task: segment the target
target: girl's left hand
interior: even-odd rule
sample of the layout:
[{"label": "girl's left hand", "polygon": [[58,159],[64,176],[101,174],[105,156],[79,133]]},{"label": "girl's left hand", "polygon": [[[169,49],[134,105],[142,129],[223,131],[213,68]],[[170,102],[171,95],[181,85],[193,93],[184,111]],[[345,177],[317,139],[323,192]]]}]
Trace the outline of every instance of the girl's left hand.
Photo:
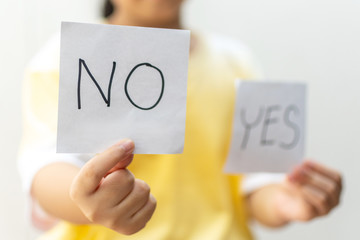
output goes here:
[{"label": "girl's left hand", "polygon": [[316,217],[326,215],[339,204],[342,187],[342,178],[340,173],[334,170],[312,161],[306,161],[288,175],[288,179],[284,182],[283,189],[284,190],[283,194],[278,195],[276,203],[278,211],[286,221],[308,221]]}]

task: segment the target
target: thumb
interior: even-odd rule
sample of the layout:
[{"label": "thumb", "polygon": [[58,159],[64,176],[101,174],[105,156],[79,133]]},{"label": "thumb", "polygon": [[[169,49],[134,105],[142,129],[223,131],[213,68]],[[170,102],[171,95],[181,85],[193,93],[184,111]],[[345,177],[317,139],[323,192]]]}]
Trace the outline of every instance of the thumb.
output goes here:
[{"label": "thumb", "polygon": [[89,194],[93,192],[98,186],[101,181],[109,172],[115,168],[119,169],[122,168],[126,168],[130,164],[131,160],[132,153],[134,149],[134,142],[128,139],[124,139],[117,143],[112,146],[103,152],[97,155],[84,165],[75,179],[74,182],[75,188],[77,184],[81,190],[84,194]]}]

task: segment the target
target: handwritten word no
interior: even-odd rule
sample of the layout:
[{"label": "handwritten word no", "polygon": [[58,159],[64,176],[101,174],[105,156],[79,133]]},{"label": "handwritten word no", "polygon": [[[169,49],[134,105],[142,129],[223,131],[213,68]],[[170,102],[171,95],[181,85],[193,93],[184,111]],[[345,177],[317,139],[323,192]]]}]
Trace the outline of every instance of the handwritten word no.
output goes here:
[{"label": "handwritten word no", "polygon": [[[246,148],[250,137],[251,130],[257,127],[261,122],[263,120],[261,135],[260,145],[265,146],[271,146],[275,144],[275,139],[268,139],[267,135],[268,129],[271,124],[275,124],[279,122],[279,119],[271,116],[274,112],[281,110],[281,107],[277,105],[273,105],[266,108],[260,108],[257,117],[251,122],[249,122],[246,117],[246,110],[244,109],[241,110],[241,122],[245,130],[243,140],[241,146],[242,150]],[[290,114],[298,115],[299,111],[298,107],[294,105],[288,105],[284,110],[283,117],[283,121],[286,127],[292,129],[294,133],[293,138],[290,142],[284,143],[286,142],[280,142],[279,145],[281,148],[289,150],[294,148],[298,143],[300,139],[300,130],[298,125],[294,122],[290,120]]]},{"label": "handwritten word no", "polygon": [[[126,95],[131,104],[137,108],[144,110],[150,110],[154,108],[158,105],[162,98],[164,90],[165,83],[163,74],[160,69],[154,66],[149,63],[140,63],[133,68],[128,75],[125,82],[124,89]],[[132,75],[138,68],[143,66],[149,67],[156,70],[160,74],[162,82],[160,95],[156,102],[152,106],[148,107],[142,107],[135,103],[130,96],[128,89],[128,84]],[[113,64],[107,91],[107,98],[101,88],[89,69],[86,63],[83,59],[79,58],[79,67],[78,82],[77,91],[78,109],[81,109],[81,89],[82,69],[83,66],[90,77],[100,93],[104,101],[107,105],[107,107],[110,107],[111,99],[111,89],[114,75],[116,68],[116,62],[113,62]]]}]

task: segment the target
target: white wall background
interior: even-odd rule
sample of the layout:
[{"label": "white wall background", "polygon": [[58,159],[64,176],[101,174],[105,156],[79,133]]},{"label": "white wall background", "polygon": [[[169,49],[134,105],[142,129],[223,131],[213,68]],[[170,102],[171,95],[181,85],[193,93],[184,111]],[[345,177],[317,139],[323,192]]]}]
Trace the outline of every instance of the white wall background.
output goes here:
[{"label": "white wall background", "polygon": [[[255,225],[255,233],[259,239],[273,240],[304,239],[317,240],[358,239],[358,223],[360,216],[360,177],[358,173],[360,169],[360,98],[360,16],[360,2],[356,0],[226,0],[188,0],[184,10],[184,19],[187,26],[196,29],[224,34],[245,42],[252,48],[262,66],[267,79],[288,81],[295,80],[309,83],[307,155],[342,171],[345,178],[345,187],[341,206],[327,217],[305,224],[294,224],[282,230],[269,230]],[[22,72],[26,63],[51,34],[58,30],[60,20],[91,21],[96,18],[96,11],[101,0],[56,1],[52,0],[0,0],[0,84],[0,184],[0,227],[1,239],[34,239],[38,233],[29,226],[26,213],[25,202],[16,168],[16,153],[21,133],[21,88]]]}]

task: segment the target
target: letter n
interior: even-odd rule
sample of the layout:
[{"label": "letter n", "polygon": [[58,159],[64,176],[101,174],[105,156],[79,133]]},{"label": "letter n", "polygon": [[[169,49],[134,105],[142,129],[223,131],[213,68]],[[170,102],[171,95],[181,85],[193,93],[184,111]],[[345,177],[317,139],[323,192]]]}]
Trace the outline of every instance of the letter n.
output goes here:
[{"label": "letter n", "polygon": [[116,62],[113,62],[113,65],[109,83],[108,86],[107,98],[106,98],[104,93],[96,80],[90,71],[86,63],[83,59],[79,58],[79,65],[78,84],[77,92],[78,104],[78,109],[81,109],[81,87],[82,71],[82,67],[84,67],[90,77],[99,91],[103,99],[109,108],[110,104],[111,98],[111,89],[113,78],[115,72],[116,66]]}]

